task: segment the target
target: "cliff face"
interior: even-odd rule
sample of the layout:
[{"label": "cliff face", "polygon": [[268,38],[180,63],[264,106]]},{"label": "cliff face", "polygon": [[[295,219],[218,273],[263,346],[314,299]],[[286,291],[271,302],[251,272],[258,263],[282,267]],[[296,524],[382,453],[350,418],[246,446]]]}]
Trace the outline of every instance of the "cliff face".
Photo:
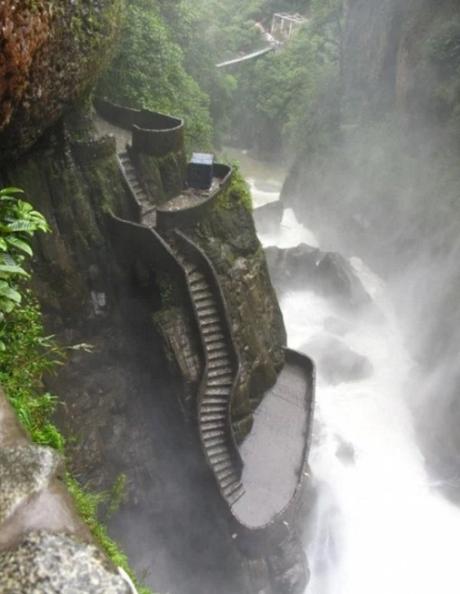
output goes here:
[{"label": "cliff face", "polygon": [[450,115],[454,107],[453,102],[455,92],[452,77],[456,64],[449,64],[449,58],[455,59],[453,46],[458,32],[458,4],[452,0],[412,0],[403,3],[398,0],[386,0],[379,2],[360,0],[349,0],[346,4],[342,62],[343,68],[343,93],[344,113],[351,122],[360,121],[369,117],[381,117],[396,109],[404,113],[407,117],[422,116],[436,121],[438,125]]},{"label": "cliff face", "polygon": [[90,89],[107,61],[117,31],[121,7],[121,0],[98,0],[91,2],[67,0],[57,3],[46,0],[33,1],[23,0],[19,2],[4,1],[0,9],[0,22],[4,23],[0,45],[0,150],[0,160],[13,157],[30,148],[48,127],[58,120],[71,105]]}]

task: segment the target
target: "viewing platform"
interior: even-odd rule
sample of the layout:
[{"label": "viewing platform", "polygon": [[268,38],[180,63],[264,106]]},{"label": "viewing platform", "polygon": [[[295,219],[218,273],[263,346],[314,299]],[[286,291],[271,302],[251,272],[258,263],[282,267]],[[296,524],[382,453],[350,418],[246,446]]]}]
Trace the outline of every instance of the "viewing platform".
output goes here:
[{"label": "viewing platform", "polygon": [[[179,118],[147,110],[137,110],[117,105],[103,99],[96,99],[95,104],[97,115],[95,121],[98,135],[105,136],[109,134],[115,137],[120,168],[125,182],[133,198],[141,222],[149,227],[169,228],[194,223],[227,186],[231,178],[232,170],[229,166],[212,162],[208,168],[207,183],[199,183],[196,172],[201,166],[193,163],[193,158],[199,156],[204,157],[212,155],[195,154],[189,164],[185,164],[184,133],[184,122]],[[148,189],[149,184],[144,177],[149,177],[149,172],[142,172],[138,164],[139,159],[142,155],[162,159],[172,156],[183,162],[183,181],[173,189],[174,195],[166,198],[159,193],[155,194]],[[169,177],[170,173],[165,164],[163,172],[160,161],[159,171],[161,183]]]},{"label": "viewing platform", "polygon": [[309,358],[289,349],[286,352],[286,362],[275,385],[266,393],[261,403],[254,413],[254,425],[249,435],[240,447],[240,453],[243,461],[242,482],[245,493],[232,507],[232,513],[242,528],[241,536],[253,542],[282,531],[291,520],[301,499],[303,487],[309,480],[308,456],[313,415],[315,378],[313,364]]}]

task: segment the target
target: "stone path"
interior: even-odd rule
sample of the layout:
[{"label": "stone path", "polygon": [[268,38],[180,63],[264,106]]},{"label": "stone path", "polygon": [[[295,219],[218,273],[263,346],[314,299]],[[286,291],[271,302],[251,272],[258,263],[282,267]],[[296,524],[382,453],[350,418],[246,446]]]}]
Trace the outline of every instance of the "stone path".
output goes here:
[{"label": "stone path", "polygon": [[245,495],[231,508],[234,515],[245,525],[252,528],[262,527],[269,522],[287,506],[295,493],[299,480],[299,471],[304,465],[304,451],[309,423],[310,379],[304,369],[299,365],[288,361],[282,371],[275,386],[267,392],[261,404],[255,413],[253,429],[240,449],[244,464],[242,479]]}]

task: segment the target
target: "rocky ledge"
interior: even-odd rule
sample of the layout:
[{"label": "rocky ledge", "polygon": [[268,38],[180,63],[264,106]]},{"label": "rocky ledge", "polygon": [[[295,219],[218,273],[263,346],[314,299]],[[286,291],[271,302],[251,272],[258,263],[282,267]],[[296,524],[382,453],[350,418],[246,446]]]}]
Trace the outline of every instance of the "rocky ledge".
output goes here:
[{"label": "rocky ledge", "polygon": [[5,395],[0,391],[0,592],[7,594],[58,594],[64,592],[84,592],[88,594],[129,594],[131,590],[128,584],[98,549],[92,544],[89,532],[76,513],[71,499],[60,477],[63,469],[61,456],[51,449],[31,444],[19,426]]}]

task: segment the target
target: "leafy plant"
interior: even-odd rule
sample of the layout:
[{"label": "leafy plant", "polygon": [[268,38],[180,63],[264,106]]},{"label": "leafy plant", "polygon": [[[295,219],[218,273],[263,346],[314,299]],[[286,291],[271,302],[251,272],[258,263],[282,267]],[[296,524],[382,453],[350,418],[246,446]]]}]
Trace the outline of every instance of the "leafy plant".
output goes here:
[{"label": "leafy plant", "polygon": [[[25,260],[33,255],[31,240],[34,234],[38,231],[45,232],[49,230],[46,220],[31,204],[18,198],[17,194],[22,194],[22,190],[10,187],[0,190],[0,322],[4,319],[5,315],[13,311],[15,307],[21,303],[21,294],[18,288],[18,281],[29,276],[24,267]],[[0,339],[0,350],[4,350],[4,344]]]},{"label": "leafy plant", "polygon": [[109,70],[99,83],[98,93],[118,103],[137,108],[141,107],[184,117],[186,121],[186,132],[189,148],[207,150],[211,147],[212,127],[209,109],[209,98],[192,77],[185,70],[185,53],[172,37],[172,27],[169,27],[159,9],[158,0],[132,0],[127,8],[126,17],[121,33],[118,51]]}]

